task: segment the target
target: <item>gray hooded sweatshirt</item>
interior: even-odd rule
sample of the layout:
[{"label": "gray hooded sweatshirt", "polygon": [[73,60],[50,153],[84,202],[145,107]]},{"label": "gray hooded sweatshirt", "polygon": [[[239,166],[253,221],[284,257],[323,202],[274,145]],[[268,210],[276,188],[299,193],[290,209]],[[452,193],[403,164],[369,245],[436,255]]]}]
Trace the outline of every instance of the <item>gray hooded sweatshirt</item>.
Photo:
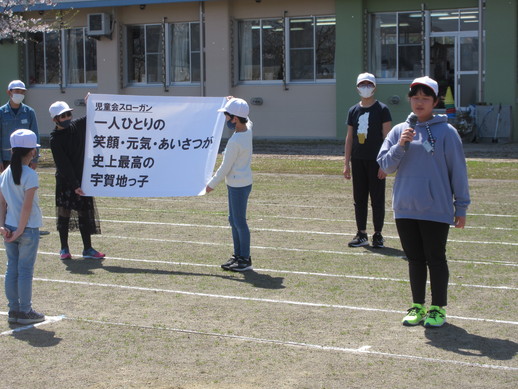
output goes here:
[{"label": "gray hooded sweatshirt", "polygon": [[417,123],[415,130],[415,136],[407,151],[399,143],[401,133],[410,126],[408,120],[393,127],[385,139],[377,157],[377,161],[383,171],[389,174],[396,172],[396,176],[393,191],[393,203],[394,217],[432,221],[453,224],[455,216],[466,216],[467,208],[470,203],[470,199],[466,163],[461,140],[455,128],[447,123],[447,115],[435,115],[429,122]]}]

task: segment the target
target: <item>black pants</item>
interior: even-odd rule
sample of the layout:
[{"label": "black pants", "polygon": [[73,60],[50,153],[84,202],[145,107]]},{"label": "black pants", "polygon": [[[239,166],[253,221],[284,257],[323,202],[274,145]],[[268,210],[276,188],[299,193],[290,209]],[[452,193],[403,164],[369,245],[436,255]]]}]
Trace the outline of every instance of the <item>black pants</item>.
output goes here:
[{"label": "black pants", "polygon": [[447,306],[447,292],[449,276],[449,271],[446,256],[446,245],[450,227],[449,224],[423,220],[405,219],[396,219],[396,225],[402,246],[408,259],[409,273],[412,295],[414,303],[425,304],[425,299],[427,276],[427,269],[430,273],[430,279],[432,300],[431,305],[442,306]]},{"label": "black pants", "polygon": [[[58,216],[58,230],[60,238],[61,248],[69,248],[68,236],[69,236],[70,217]],[[79,216],[79,228],[83,243],[84,251],[92,247],[91,238],[91,231],[89,227],[89,219],[84,217]]]},{"label": "black pants", "polygon": [[366,230],[368,210],[368,200],[370,195],[373,218],[374,231],[381,232],[384,224],[385,210],[385,193],[386,179],[381,180],[377,177],[379,168],[378,163],[374,160],[351,159],[352,176],[353,184],[353,192],[356,222],[358,231],[362,231]]}]

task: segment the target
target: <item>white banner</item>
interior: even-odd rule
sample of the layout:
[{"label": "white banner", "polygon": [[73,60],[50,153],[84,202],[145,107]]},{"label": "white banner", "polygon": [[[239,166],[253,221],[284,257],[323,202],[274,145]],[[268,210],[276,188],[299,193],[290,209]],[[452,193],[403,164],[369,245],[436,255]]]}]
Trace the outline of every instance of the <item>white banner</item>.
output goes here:
[{"label": "white banner", "polygon": [[164,97],[91,94],[87,101],[87,125],[84,168],[81,187],[87,196],[122,197],[159,197],[192,196],[205,194],[205,185],[211,178],[216,160],[225,121],[224,115],[216,110],[224,106],[226,99],[222,97]]}]

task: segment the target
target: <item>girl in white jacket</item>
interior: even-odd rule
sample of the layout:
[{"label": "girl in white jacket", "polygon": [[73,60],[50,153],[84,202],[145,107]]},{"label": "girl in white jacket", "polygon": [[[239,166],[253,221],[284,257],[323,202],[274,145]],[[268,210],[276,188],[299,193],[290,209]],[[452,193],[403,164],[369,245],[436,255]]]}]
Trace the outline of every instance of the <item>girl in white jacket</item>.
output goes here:
[{"label": "girl in white jacket", "polygon": [[252,187],[252,172],[251,168],[252,150],[252,122],[248,119],[249,107],[245,100],[230,97],[224,107],[218,111],[225,113],[227,127],[235,131],[227,143],[222,162],[216,173],[208,183],[205,191],[209,193],[224,179],[227,185],[229,210],[229,222],[231,226],[234,248],[234,253],[230,259],[220,266],[225,270],[240,271],[252,270],[252,261],[250,255],[250,233],[246,219],[246,213],[248,200]]}]

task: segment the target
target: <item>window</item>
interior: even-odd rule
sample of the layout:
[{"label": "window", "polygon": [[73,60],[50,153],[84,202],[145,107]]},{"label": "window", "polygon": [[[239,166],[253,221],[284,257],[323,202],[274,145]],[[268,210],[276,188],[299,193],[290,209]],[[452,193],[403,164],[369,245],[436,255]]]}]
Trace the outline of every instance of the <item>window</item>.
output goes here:
[{"label": "window", "polygon": [[171,24],[171,67],[170,71],[172,83],[200,82],[201,76],[200,59],[201,55],[200,46],[200,25],[196,22],[191,23],[177,23]]},{"label": "window", "polygon": [[163,68],[163,50],[162,27],[159,23],[158,25],[129,26],[127,32],[128,70],[128,82],[133,83],[148,83],[150,84],[162,82]]},{"label": "window", "polygon": [[59,31],[31,34],[26,47],[27,51],[28,77],[30,85],[62,84],[62,74],[64,75],[63,80],[67,84],[97,83],[97,66],[96,43],[94,39],[87,37],[85,28],[73,28]]},{"label": "window", "polygon": [[86,28],[74,28],[65,31],[67,45],[66,66],[67,71],[66,74],[67,84],[82,84],[97,83],[97,66],[96,43],[94,39],[86,36]]},{"label": "window", "polygon": [[238,26],[239,66],[239,81],[245,81],[268,80],[283,80],[283,51],[284,29],[282,19],[265,19],[263,20],[239,21]]},{"label": "window", "polygon": [[422,16],[421,12],[412,12],[408,13],[398,13],[376,14],[371,14],[370,45],[370,67],[375,76],[381,78],[387,78],[405,80],[416,78],[423,74],[422,63],[422,38],[423,34],[422,25]]},{"label": "window", "polygon": [[172,83],[178,84],[199,83],[201,79],[201,61],[200,28],[199,22],[188,22],[167,24],[164,31],[162,24],[127,26],[127,79],[130,84],[141,83],[149,84]]},{"label": "window", "polygon": [[28,67],[29,85],[56,84],[60,84],[60,45],[59,32],[39,32],[31,35],[27,45],[28,55]]},{"label": "window", "polygon": [[477,31],[479,20],[478,10],[474,9],[458,9],[460,10],[440,11],[432,11],[430,15],[432,33],[440,33],[454,31]]},{"label": "window", "polygon": [[[288,69],[287,79],[293,82],[315,82],[319,80],[334,79],[335,75],[334,62],[335,64],[336,21],[335,17],[307,17],[303,18],[269,19],[238,21],[239,81],[272,81],[284,79],[284,69]],[[285,25],[289,26],[289,32],[285,35]]]},{"label": "window", "polygon": [[295,81],[312,81],[320,79],[334,79],[335,41],[335,30],[336,21],[334,17],[311,17],[309,18],[292,18],[289,20],[290,30],[290,80]]}]

